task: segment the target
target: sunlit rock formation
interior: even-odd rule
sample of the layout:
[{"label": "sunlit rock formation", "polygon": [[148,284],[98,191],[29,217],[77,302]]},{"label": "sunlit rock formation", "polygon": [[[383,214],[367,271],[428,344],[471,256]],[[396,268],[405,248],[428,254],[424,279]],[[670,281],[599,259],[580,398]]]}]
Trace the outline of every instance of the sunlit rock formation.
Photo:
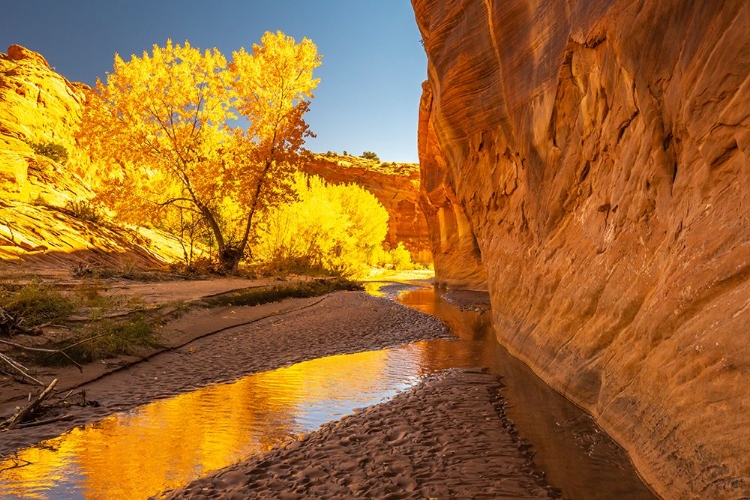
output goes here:
[{"label": "sunlit rock formation", "polygon": [[419,205],[420,190],[420,177],[419,164],[388,163],[351,156],[323,155],[318,154],[310,158],[302,167],[305,172],[319,176],[333,184],[345,184],[352,183],[360,186],[374,195],[389,213],[389,228],[386,241],[390,248],[395,248],[401,241],[411,254],[414,262],[431,265],[433,259],[429,244],[429,239],[426,219]]},{"label": "sunlit rock formation", "polygon": [[465,289],[486,290],[486,275],[477,241],[469,220],[455,192],[455,180],[452,176],[454,171],[446,164],[433,124],[430,119],[433,102],[433,95],[430,86],[425,81],[419,112],[419,137],[418,144],[422,179],[420,198],[420,206],[427,219],[436,275],[435,280],[438,285]]},{"label": "sunlit rock formation", "polygon": [[[73,133],[80,117],[85,85],[68,81],[53,70],[41,55],[18,45],[10,45],[7,54],[0,53],[0,265],[0,271],[13,270],[22,261],[25,271],[38,267],[68,271],[72,265],[151,267],[180,259],[181,247],[176,239],[157,231],[106,227],[75,216],[69,208],[70,204],[85,201],[93,196],[85,177],[91,173],[77,170],[78,156]],[[69,160],[54,159],[34,151],[34,147],[51,145],[63,148]]]},{"label": "sunlit rock formation", "polygon": [[[61,146],[72,153],[75,142],[72,135],[80,116],[84,85],[70,82],[50,68],[46,60],[39,54],[17,45],[10,45],[7,54],[0,54],[0,188],[4,200],[28,201],[44,197],[73,199],[81,195],[86,188],[78,179],[59,171],[61,166],[42,155],[36,155],[31,145],[53,143]],[[40,182],[33,182],[35,177]]]},{"label": "sunlit rock formation", "polygon": [[412,0],[429,62],[420,120],[420,144],[426,209],[434,245],[441,245],[435,263],[439,281],[477,284],[485,270],[499,339],[551,384],[587,409],[626,447],[646,480],[666,498],[736,498],[750,495],[750,291],[750,6],[747,2],[590,0],[541,2],[526,0]]}]

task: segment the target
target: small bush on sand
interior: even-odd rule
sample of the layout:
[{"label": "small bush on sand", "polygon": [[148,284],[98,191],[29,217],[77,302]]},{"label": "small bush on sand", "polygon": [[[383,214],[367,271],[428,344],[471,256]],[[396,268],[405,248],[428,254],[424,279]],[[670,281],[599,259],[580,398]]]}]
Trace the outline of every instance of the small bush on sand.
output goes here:
[{"label": "small bush on sand", "polygon": [[[143,354],[147,349],[159,347],[163,344],[155,334],[155,325],[145,314],[137,314],[122,320],[105,320],[93,322],[69,339],[44,346],[49,349],[61,349],[71,358],[81,364],[114,357],[118,355],[134,355]],[[60,354],[34,353],[31,358],[35,363],[46,366],[60,366],[70,364],[70,360]]]},{"label": "small bush on sand", "polygon": [[126,355],[137,355],[145,348],[157,347],[162,344],[154,334],[155,326],[144,314],[138,314],[125,320],[116,321],[112,320],[99,321],[94,328],[89,328],[87,333],[101,335],[100,337],[88,342],[82,343],[66,351],[72,357],[80,362],[83,361],[88,362],[121,354]]},{"label": "small bush on sand", "polygon": [[44,156],[62,165],[66,163],[68,159],[68,152],[64,145],[51,142],[41,142],[39,143],[29,143],[29,145],[36,154]]},{"label": "small bush on sand", "polygon": [[104,220],[104,216],[100,208],[94,204],[91,200],[84,200],[74,201],[72,200],[67,202],[65,208],[72,216],[80,220],[84,220],[98,224]]},{"label": "small bush on sand", "polygon": [[321,279],[294,284],[269,287],[244,289],[204,300],[210,307],[229,306],[252,306],[272,302],[277,302],[289,298],[301,298],[318,296],[340,290],[347,290],[351,291],[363,289],[361,285],[355,282],[344,279]]},{"label": "small bush on sand", "polygon": [[0,307],[14,316],[23,319],[23,325],[26,329],[44,324],[63,320],[73,312],[75,305],[73,301],[54,288],[35,282],[19,287],[5,285],[0,288]]}]

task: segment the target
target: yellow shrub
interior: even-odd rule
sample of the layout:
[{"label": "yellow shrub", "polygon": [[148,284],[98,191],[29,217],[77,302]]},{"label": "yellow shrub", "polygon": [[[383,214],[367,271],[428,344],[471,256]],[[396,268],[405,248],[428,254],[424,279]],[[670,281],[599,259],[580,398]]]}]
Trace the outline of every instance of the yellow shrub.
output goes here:
[{"label": "yellow shrub", "polygon": [[299,267],[321,268],[333,273],[352,277],[365,276],[376,262],[387,232],[388,213],[371,193],[356,185],[329,185],[317,176],[308,176],[297,173],[294,179],[294,188],[298,201],[276,207],[266,212],[259,225],[256,242],[253,248],[253,259],[263,263],[297,263]]}]

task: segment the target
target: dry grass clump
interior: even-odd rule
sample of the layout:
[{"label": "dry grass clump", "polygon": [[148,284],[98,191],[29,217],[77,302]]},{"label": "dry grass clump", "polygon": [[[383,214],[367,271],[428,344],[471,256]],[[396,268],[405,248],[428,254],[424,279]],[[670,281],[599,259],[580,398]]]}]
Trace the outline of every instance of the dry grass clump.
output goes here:
[{"label": "dry grass clump", "polygon": [[116,297],[104,294],[101,285],[95,281],[88,281],[69,292],[62,291],[51,285],[34,282],[23,285],[0,285],[0,308],[16,323],[0,330],[0,335],[7,336],[34,333],[32,338],[13,339],[13,349],[9,351],[14,359],[47,366],[54,366],[75,363],[82,364],[123,354],[128,355],[138,354],[161,345],[157,333],[159,326],[169,317],[180,313],[184,308],[182,304],[171,305],[172,312],[165,317],[159,308],[150,309],[137,297]]}]

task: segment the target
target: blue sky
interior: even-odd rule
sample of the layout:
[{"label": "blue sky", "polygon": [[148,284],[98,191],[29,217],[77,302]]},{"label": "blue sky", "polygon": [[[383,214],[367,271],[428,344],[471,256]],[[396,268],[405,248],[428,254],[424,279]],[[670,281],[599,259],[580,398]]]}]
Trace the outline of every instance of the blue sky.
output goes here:
[{"label": "blue sky", "polygon": [[171,38],[176,44],[189,40],[192,45],[202,48],[216,47],[229,58],[232,51],[244,47],[249,50],[265,31],[280,30],[297,39],[310,38],[323,56],[323,64],[315,73],[321,80],[307,120],[319,138],[308,141],[307,147],[316,152],[334,151],[360,155],[364,151],[375,151],[383,161],[417,161],[417,122],[421,83],[426,77],[426,60],[409,0],[149,0],[17,0],[3,4],[0,20],[0,51],[5,51],[10,44],[16,43],[41,53],[56,70],[71,80],[93,84],[96,78],[111,70],[114,53],[118,52],[125,60]]}]

